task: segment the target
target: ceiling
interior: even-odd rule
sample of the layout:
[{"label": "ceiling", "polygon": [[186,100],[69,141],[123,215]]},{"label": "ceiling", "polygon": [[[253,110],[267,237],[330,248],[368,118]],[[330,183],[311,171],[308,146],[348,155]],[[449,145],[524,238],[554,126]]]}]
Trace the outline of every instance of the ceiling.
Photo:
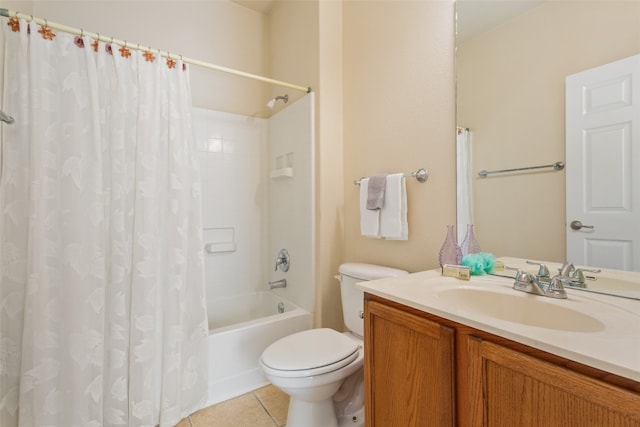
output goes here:
[{"label": "ceiling", "polygon": [[268,14],[275,0],[230,0],[233,2],[246,7],[253,10],[261,13]]},{"label": "ceiling", "polygon": [[456,0],[457,40],[463,41],[476,35],[486,31],[516,16],[526,12],[530,9],[539,5],[545,0]]},{"label": "ceiling", "polygon": [[[458,25],[456,33],[459,41],[462,41],[473,36],[486,31],[544,2],[546,0],[457,0],[456,5],[457,23],[463,22],[463,25]],[[233,2],[240,5],[263,14],[268,14],[276,0],[230,0]]]}]

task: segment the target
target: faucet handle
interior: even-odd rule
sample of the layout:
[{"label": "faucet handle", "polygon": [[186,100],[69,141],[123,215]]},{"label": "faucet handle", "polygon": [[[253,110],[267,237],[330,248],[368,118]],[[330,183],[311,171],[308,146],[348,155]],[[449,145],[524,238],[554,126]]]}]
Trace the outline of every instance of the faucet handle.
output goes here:
[{"label": "faucet handle", "polygon": [[290,264],[290,258],[289,254],[287,250],[283,248],[279,252],[276,258],[274,271],[277,271],[279,267],[282,272],[286,272],[289,270]]},{"label": "faucet handle", "polygon": [[533,285],[537,284],[537,280],[536,276],[528,272],[518,269],[516,274],[514,278],[515,280],[514,287],[524,288],[528,288],[533,286]]},{"label": "faucet handle", "polygon": [[550,277],[550,273],[548,268],[545,264],[527,260],[526,263],[532,265],[538,265],[539,269],[537,275],[540,277],[544,278],[548,278]]},{"label": "faucet handle", "polygon": [[513,289],[529,293],[540,295],[544,294],[541,288],[536,276],[531,273],[518,269],[518,270],[515,276],[515,280],[513,285]]},{"label": "faucet handle", "polygon": [[569,277],[572,272],[575,271],[575,266],[571,263],[564,263],[560,269],[559,268],[559,273],[560,275],[565,277]]},{"label": "faucet handle", "polygon": [[554,298],[558,298],[565,299],[567,298],[567,294],[563,284],[565,280],[568,280],[567,277],[560,275],[553,277],[549,283],[548,287],[545,290],[545,295]]},{"label": "faucet handle", "polygon": [[535,281],[535,276],[530,273],[527,272],[520,269],[518,269],[516,275],[515,274],[515,279],[517,282],[530,283]]},{"label": "faucet handle", "polygon": [[600,273],[602,269],[592,269],[578,268],[572,273],[571,278],[582,284],[585,282],[585,277],[583,273],[583,272],[596,273]]}]

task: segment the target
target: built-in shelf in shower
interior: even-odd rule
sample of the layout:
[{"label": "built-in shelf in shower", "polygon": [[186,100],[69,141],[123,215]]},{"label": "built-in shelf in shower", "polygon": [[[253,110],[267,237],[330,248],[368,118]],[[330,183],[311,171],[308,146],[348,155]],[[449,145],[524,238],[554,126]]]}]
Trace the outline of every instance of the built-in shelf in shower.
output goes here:
[{"label": "built-in shelf in shower", "polygon": [[294,176],[294,152],[289,152],[276,156],[274,159],[274,165],[273,169],[270,174],[271,179],[290,178]]},{"label": "built-in shelf in shower", "polygon": [[204,248],[207,254],[225,253],[236,252],[235,231],[235,227],[208,227],[203,229]]}]

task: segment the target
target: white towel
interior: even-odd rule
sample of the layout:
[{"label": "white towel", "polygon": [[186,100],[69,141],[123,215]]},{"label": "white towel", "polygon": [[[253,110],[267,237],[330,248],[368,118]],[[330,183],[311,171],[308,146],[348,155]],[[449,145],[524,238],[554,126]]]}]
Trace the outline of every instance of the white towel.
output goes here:
[{"label": "white towel", "polygon": [[372,210],[367,209],[368,191],[369,178],[363,178],[360,182],[360,223],[361,233],[363,236],[375,238],[380,238],[380,209]]},{"label": "white towel", "polygon": [[408,240],[407,203],[405,178],[403,173],[387,175],[385,194],[385,203],[380,214],[380,233],[383,238],[394,240]]}]

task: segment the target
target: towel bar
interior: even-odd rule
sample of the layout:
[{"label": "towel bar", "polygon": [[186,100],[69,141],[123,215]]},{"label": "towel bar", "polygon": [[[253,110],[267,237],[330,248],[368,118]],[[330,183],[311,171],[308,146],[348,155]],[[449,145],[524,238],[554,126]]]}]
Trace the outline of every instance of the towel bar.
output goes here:
[{"label": "towel bar", "polygon": [[556,162],[556,163],[548,165],[535,166],[527,167],[490,171],[483,170],[477,173],[482,178],[486,178],[490,174],[508,173],[511,172],[524,171],[545,168],[552,168],[557,171],[564,169],[565,165],[563,162]]},{"label": "towel bar", "polygon": [[[410,178],[416,178],[418,182],[422,183],[426,182],[429,176],[429,172],[426,169],[422,168],[417,171],[412,173],[406,174],[403,176]],[[359,178],[361,179],[355,180],[353,181],[354,185],[360,185],[362,179],[366,178],[364,177]]]}]

